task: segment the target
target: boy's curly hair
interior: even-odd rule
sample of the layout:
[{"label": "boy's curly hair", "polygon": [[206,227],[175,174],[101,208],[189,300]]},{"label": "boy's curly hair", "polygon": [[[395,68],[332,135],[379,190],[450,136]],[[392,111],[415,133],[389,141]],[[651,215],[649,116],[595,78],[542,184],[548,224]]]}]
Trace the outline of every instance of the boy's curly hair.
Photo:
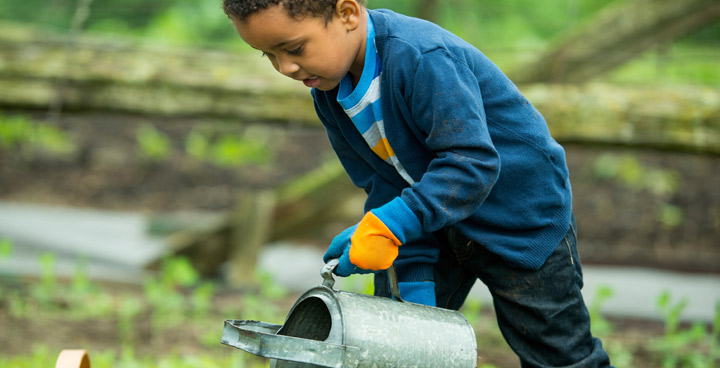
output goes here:
[{"label": "boy's curly hair", "polygon": [[[222,5],[223,11],[230,17],[243,21],[248,17],[271,6],[278,5],[282,5],[291,17],[298,18],[307,15],[318,17],[322,17],[326,22],[331,21],[337,0],[223,0]],[[365,6],[365,0],[355,0],[361,5]]]}]

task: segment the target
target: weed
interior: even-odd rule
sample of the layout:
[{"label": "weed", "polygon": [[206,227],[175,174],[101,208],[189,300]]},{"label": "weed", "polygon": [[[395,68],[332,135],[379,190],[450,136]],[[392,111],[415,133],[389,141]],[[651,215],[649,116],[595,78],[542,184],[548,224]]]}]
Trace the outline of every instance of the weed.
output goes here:
[{"label": "weed", "polygon": [[117,311],[117,315],[118,339],[119,339],[122,351],[126,354],[133,354],[134,337],[133,330],[133,320],[142,310],[142,303],[136,298],[132,297],[128,297],[123,299]]},{"label": "weed", "polygon": [[[0,260],[10,258],[12,254],[13,250],[12,242],[9,239],[5,238],[0,238]],[[1,286],[0,289],[0,300],[2,300],[5,291]],[[2,273],[0,273],[0,276],[2,276]]]},{"label": "weed", "polygon": [[52,305],[52,300],[58,291],[57,286],[57,281],[55,271],[56,256],[52,253],[44,253],[40,255],[39,260],[41,272],[40,282],[32,286],[31,293],[36,299],[41,307],[47,309],[51,309]]},{"label": "weed", "polygon": [[170,141],[167,135],[157,130],[152,124],[143,124],[138,128],[136,132],[137,148],[140,158],[149,162],[155,162],[162,161],[168,158],[172,149]]},{"label": "weed", "polygon": [[596,291],[592,303],[588,306],[591,322],[591,328],[593,335],[602,337],[607,336],[612,333],[613,327],[611,323],[601,314],[601,308],[603,304],[613,297],[614,292],[609,286],[600,286]]},{"label": "weed", "polygon": [[600,286],[596,291],[592,303],[588,306],[588,310],[591,321],[591,328],[592,334],[604,340],[605,344],[605,349],[615,366],[622,367],[629,367],[633,366],[633,351],[628,347],[621,343],[612,340],[611,335],[614,329],[614,325],[601,314],[602,305],[614,296],[614,291],[608,286]]},{"label": "weed", "polygon": [[215,287],[212,283],[204,282],[192,290],[191,297],[192,313],[192,317],[196,319],[200,319],[209,315],[212,308],[212,298],[215,292]]},{"label": "weed", "polygon": [[186,302],[185,298],[180,289],[183,281],[174,278],[172,269],[176,269],[173,265],[183,262],[170,259],[164,261],[164,267],[162,272],[160,278],[149,278],[144,284],[145,297],[150,305],[152,312],[152,326],[154,331],[158,331],[163,328],[180,324],[184,318]]},{"label": "weed", "polygon": [[209,158],[211,162],[217,166],[224,167],[236,167],[252,163],[257,164],[267,163],[270,156],[270,151],[264,144],[241,137],[229,135],[224,135],[219,138],[217,142],[210,147],[210,153]]},{"label": "weed", "polygon": [[32,158],[38,153],[44,151],[54,155],[66,155],[75,151],[77,145],[71,141],[65,132],[54,126],[38,122],[24,116],[20,115],[7,116],[0,114],[0,150],[5,150],[19,152],[24,158]]},{"label": "weed", "polygon": [[614,180],[620,184],[634,191],[644,191],[650,193],[657,200],[656,215],[658,222],[667,227],[677,227],[683,223],[685,215],[680,207],[668,203],[669,199],[678,191],[681,184],[681,176],[677,171],[643,166],[637,158],[630,154],[620,155],[606,153],[599,156],[594,163],[593,170],[595,176],[601,179]]},{"label": "weed", "polygon": [[0,259],[3,259],[10,258],[13,252],[13,246],[11,240],[7,238],[0,238]]},{"label": "weed", "polygon": [[244,166],[250,164],[263,164],[268,163],[271,158],[272,153],[265,143],[265,139],[261,133],[251,138],[248,134],[243,135],[233,134],[223,134],[217,135],[211,132],[204,132],[199,129],[193,129],[186,138],[185,143],[185,150],[188,155],[201,162],[207,162],[216,166],[226,168],[232,168]]},{"label": "weed", "polygon": [[209,138],[204,134],[197,129],[193,129],[188,135],[185,140],[185,150],[188,155],[195,159],[199,161],[205,161],[208,155],[209,149],[211,143]]},{"label": "weed", "polygon": [[720,307],[717,306],[712,329],[709,333],[702,323],[693,323],[689,328],[681,328],[680,318],[689,301],[685,297],[674,304],[668,291],[659,296],[656,304],[664,319],[665,331],[663,336],[650,341],[649,348],[660,356],[662,368],[687,367],[695,367],[708,368],[713,367],[720,359],[720,354],[716,351],[718,332],[718,326],[720,326]]}]

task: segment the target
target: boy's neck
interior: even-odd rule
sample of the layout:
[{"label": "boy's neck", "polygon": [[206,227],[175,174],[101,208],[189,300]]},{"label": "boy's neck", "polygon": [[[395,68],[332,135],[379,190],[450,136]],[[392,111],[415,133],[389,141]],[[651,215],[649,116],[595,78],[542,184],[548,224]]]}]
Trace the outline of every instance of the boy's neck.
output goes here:
[{"label": "boy's neck", "polygon": [[366,49],[367,45],[367,31],[368,15],[367,11],[363,8],[360,15],[361,18],[360,25],[358,28],[358,34],[362,36],[359,49],[355,58],[350,68],[349,72],[352,81],[353,87],[356,87],[360,80],[364,68],[365,54]]}]

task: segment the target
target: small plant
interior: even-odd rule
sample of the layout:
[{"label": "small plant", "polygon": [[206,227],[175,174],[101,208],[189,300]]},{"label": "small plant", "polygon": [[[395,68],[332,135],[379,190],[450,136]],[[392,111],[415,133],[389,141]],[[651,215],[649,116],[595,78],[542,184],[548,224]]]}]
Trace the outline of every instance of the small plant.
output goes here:
[{"label": "small plant", "polygon": [[12,150],[20,153],[27,158],[32,158],[37,152],[44,151],[53,154],[69,154],[73,152],[76,147],[75,143],[71,141],[65,132],[54,126],[35,121],[21,115],[7,116],[0,114],[0,150]]},{"label": "small plant", "polygon": [[605,318],[601,313],[601,306],[614,296],[614,291],[608,286],[601,286],[596,291],[592,303],[588,306],[591,322],[591,328],[593,335],[602,337],[610,334],[613,330],[612,323]]},{"label": "small plant", "polygon": [[215,293],[215,285],[205,281],[191,291],[192,318],[200,319],[208,316],[212,309],[212,298]]},{"label": "small plant", "polygon": [[211,143],[209,138],[204,134],[197,129],[193,129],[186,138],[185,143],[185,150],[188,155],[199,161],[205,161],[207,158]]},{"label": "small plant", "polygon": [[118,337],[123,355],[128,356],[134,356],[134,348],[135,338],[133,330],[133,320],[142,310],[142,303],[137,299],[133,297],[128,297],[123,299],[117,311],[117,317]]},{"label": "small plant", "polygon": [[687,298],[673,303],[669,292],[664,292],[659,297],[656,304],[664,319],[665,325],[665,331],[663,336],[650,342],[650,349],[658,354],[661,358],[661,364],[662,368],[691,367],[712,368],[720,359],[717,349],[718,327],[720,327],[720,307],[716,305],[715,317],[710,333],[702,323],[694,323],[688,328],[681,328],[680,318],[688,303]]},{"label": "small plant", "polygon": [[137,148],[139,156],[144,160],[151,162],[155,162],[162,161],[168,158],[172,149],[170,140],[167,135],[157,130],[153,125],[147,124],[143,124],[138,128],[136,132]]},{"label": "small plant", "polygon": [[[9,258],[12,254],[13,249],[12,247],[12,243],[9,239],[5,238],[0,238],[0,260]],[[2,287],[0,287],[0,300],[2,300],[3,295],[4,291]],[[1,277],[3,275],[1,274],[0,274]]]},{"label": "small plant", "polygon": [[69,317],[76,319],[80,319],[92,317],[106,317],[112,314],[114,306],[114,301],[112,296],[93,283],[90,278],[87,271],[87,260],[79,260],[76,266],[75,271],[69,285],[62,285],[60,288],[67,304],[67,310]]},{"label": "small plant", "polygon": [[34,285],[31,291],[32,295],[36,298],[40,306],[47,309],[52,309],[52,300],[57,292],[57,280],[55,272],[55,265],[56,259],[54,254],[50,253],[44,253],[40,255],[39,261],[41,268],[41,275],[39,283]]},{"label": "small plant", "polygon": [[236,167],[248,164],[262,164],[267,162],[270,156],[270,152],[264,144],[242,137],[229,135],[222,136],[211,146],[209,154],[209,160],[214,164],[221,167]]},{"label": "small plant", "polygon": [[12,241],[10,239],[6,238],[0,238],[0,259],[4,259],[8,258],[12,255],[13,249]]},{"label": "small plant", "polygon": [[250,164],[265,164],[271,159],[271,152],[265,143],[266,138],[258,133],[258,137],[250,137],[246,134],[244,135],[232,134],[222,134],[218,135],[208,132],[204,132],[199,129],[193,129],[186,138],[185,143],[185,150],[188,155],[201,162],[207,162],[219,167],[228,168],[232,168],[239,167]]},{"label": "small plant", "polygon": [[195,285],[199,279],[199,275],[193,268],[189,260],[183,257],[173,257],[163,260],[161,270],[158,277],[152,277],[147,280],[144,285],[145,295],[152,309],[152,321],[154,329],[158,329],[179,324],[185,319],[189,304],[183,292],[183,288],[189,288]]},{"label": "small plant", "polygon": [[668,203],[669,198],[677,192],[681,184],[681,176],[677,171],[643,166],[637,158],[632,155],[603,154],[596,159],[592,170],[597,178],[615,180],[620,184],[635,191],[646,191],[657,199],[656,216],[658,222],[667,227],[677,227],[683,223],[685,215],[680,207]]}]

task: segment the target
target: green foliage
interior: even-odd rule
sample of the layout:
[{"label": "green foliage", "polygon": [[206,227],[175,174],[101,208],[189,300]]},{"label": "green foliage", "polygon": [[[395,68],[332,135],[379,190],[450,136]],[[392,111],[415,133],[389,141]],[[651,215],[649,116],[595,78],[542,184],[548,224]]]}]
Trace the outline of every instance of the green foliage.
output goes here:
[{"label": "green foliage", "polygon": [[[481,45],[485,48],[490,47],[505,48],[517,46],[518,41],[524,45],[542,43],[564,30],[577,24],[613,2],[605,0],[552,0],[544,2],[542,7],[531,0],[510,0],[502,2],[481,2],[469,0],[447,2],[439,2],[435,21],[442,26],[447,28],[475,45]],[[409,15],[417,14],[419,2],[414,0],[370,0],[368,4],[370,8],[388,8]]]},{"label": "green foliage", "polygon": [[600,286],[596,291],[592,302],[588,307],[591,323],[591,331],[593,335],[603,340],[605,349],[614,365],[618,367],[633,367],[633,355],[631,349],[619,342],[614,341],[611,337],[614,329],[613,324],[601,314],[602,306],[615,295],[614,291],[608,286]]},{"label": "green foliage", "polygon": [[156,162],[165,160],[170,156],[172,149],[170,140],[168,136],[162,132],[158,130],[151,124],[143,124],[136,130],[137,151],[141,159],[151,162]]},{"label": "green foliage", "polygon": [[657,201],[656,210],[658,222],[669,227],[676,227],[683,223],[685,216],[681,208],[667,202],[680,188],[683,179],[677,171],[666,169],[644,166],[635,156],[628,154],[619,155],[610,153],[606,153],[599,156],[594,163],[593,170],[596,177],[607,180],[612,180],[623,186],[635,191],[644,191],[654,196]]},{"label": "green foliage", "polygon": [[65,132],[55,126],[35,121],[25,116],[19,115],[13,115],[7,116],[0,113],[0,151],[6,151],[19,152],[27,158],[31,158],[41,152],[47,152],[51,154],[62,155],[66,155],[75,151],[76,147],[75,143],[71,141]]},{"label": "green foliage", "polygon": [[256,142],[240,137],[226,135],[221,137],[212,147],[210,151],[210,160],[215,164],[222,167],[235,167],[249,163],[263,163],[267,162],[270,153],[266,146],[261,143]]},{"label": "green foliage", "polygon": [[[696,41],[680,41],[671,45],[666,51],[651,50],[625,64],[613,71],[609,77],[610,82],[630,84],[646,84],[650,82],[668,84],[701,84],[711,86],[717,86],[720,82],[720,71],[717,65],[717,61],[720,57],[720,49],[716,41],[714,45],[701,38]],[[719,33],[720,27],[715,27]],[[720,34],[716,40],[720,39]]]},{"label": "green foliage", "polygon": [[208,132],[200,129],[193,129],[186,138],[185,143],[185,150],[188,155],[199,161],[207,162],[219,167],[230,168],[240,167],[250,164],[265,164],[269,162],[272,156],[272,152],[268,148],[262,135],[258,136],[251,136],[248,134],[241,135],[237,134]]},{"label": "green foliage", "polygon": [[483,301],[477,298],[468,298],[463,305],[461,311],[468,321],[471,326],[477,326],[478,322],[484,307]]},{"label": "green foliage", "polygon": [[610,335],[612,333],[613,327],[611,323],[601,314],[601,306],[614,296],[614,291],[608,286],[599,286],[595,293],[595,296],[588,308],[591,320],[591,328],[593,335],[602,337]]},{"label": "green foliage", "polygon": [[11,240],[7,238],[0,238],[0,259],[9,258],[12,254],[13,250],[13,246]]},{"label": "green foliage", "polygon": [[[36,319],[48,317],[54,320],[72,320],[77,319],[90,321],[94,318],[113,319],[116,323],[117,344],[114,349],[101,351],[90,350],[90,356],[93,367],[133,368],[158,367],[266,367],[266,360],[223,347],[219,342],[221,319],[217,315],[218,309],[213,302],[217,289],[214,284],[204,281],[186,258],[172,257],[164,260],[159,272],[145,283],[144,294],[112,294],[90,281],[85,262],[79,262],[75,273],[68,282],[57,278],[55,266],[57,257],[47,252],[39,257],[42,273],[39,281],[31,285],[31,293],[13,289],[5,292],[0,300],[0,308],[4,307],[13,318]],[[161,336],[166,329],[177,327],[181,324],[196,332],[197,344],[216,348],[218,352],[204,351],[182,355],[169,350],[143,357],[136,352],[141,338],[137,329],[138,324],[150,315],[151,319],[151,334]],[[254,313],[261,317],[281,322],[285,312],[280,310],[273,304],[287,295],[287,291],[276,284],[268,274],[257,274],[257,281],[260,286],[257,293],[248,293],[249,301],[242,302],[246,309],[230,311],[228,318],[235,318]],[[0,367],[43,367],[53,366],[59,352],[38,344],[31,354],[16,356],[0,355]],[[38,297],[49,301],[40,304]],[[0,284],[0,290],[5,291],[4,284]]]},{"label": "green foliage", "polygon": [[133,346],[135,341],[133,319],[139,314],[140,314],[143,308],[141,301],[133,297],[127,297],[122,300],[116,312],[117,318],[118,337],[120,342],[121,348],[125,353],[130,355],[134,349]]},{"label": "green foliage", "polygon": [[207,1],[201,2],[190,0],[176,0],[171,7],[156,16],[149,25],[146,31],[146,36],[173,44],[221,44],[232,40],[236,40],[237,36],[235,31],[226,15],[222,12],[219,1]]},{"label": "green foliage", "polygon": [[158,276],[150,277],[144,283],[145,296],[152,310],[152,321],[154,330],[178,325],[184,321],[191,314],[187,307],[189,303],[186,296],[183,292],[186,288],[192,287],[196,285],[199,279],[199,275],[193,268],[189,260],[183,257],[163,259],[161,271]]},{"label": "green foliage", "polygon": [[31,292],[41,305],[47,307],[51,306],[51,302],[57,291],[56,284],[55,263],[56,259],[54,254],[50,253],[44,253],[40,256],[39,261],[41,268],[41,275],[40,282],[34,285]]},{"label": "green foliage", "polygon": [[720,306],[716,305],[715,315],[712,329],[709,333],[702,323],[694,323],[689,327],[683,328],[680,323],[682,313],[687,306],[688,300],[684,298],[674,304],[669,292],[664,292],[659,297],[656,304],[665,321],[665,332],[663,336],[652,340],[649,345],[650,350],[656,353],[661,359],[662,368],[687,367],[710,368],[720,361],[720,353],[717,349],[718,328],[720,324]]}]

